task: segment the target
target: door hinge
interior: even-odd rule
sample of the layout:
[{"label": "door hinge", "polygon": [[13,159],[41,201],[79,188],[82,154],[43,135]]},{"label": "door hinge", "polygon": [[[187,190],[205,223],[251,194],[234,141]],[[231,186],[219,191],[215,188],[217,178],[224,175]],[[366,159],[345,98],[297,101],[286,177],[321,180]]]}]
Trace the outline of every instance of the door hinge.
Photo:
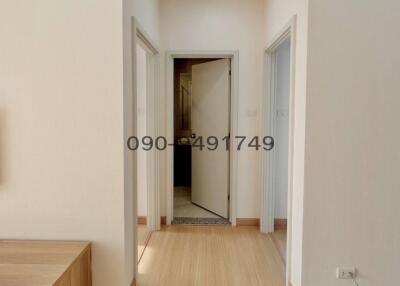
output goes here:
[{"label": "door hinge", "polygon": [[229,72],[230,77],[232,73],[230,69]]},{"label": "door hinge", "polygon": [[230,194],[228,194],[228,202],[230,199]]}]

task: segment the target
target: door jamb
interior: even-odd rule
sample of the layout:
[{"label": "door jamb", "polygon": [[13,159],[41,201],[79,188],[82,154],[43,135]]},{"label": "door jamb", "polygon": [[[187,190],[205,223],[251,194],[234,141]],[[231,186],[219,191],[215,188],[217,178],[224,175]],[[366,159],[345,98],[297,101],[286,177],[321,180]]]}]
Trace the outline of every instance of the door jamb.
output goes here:
[{"label": "door jamb", "polygon": [[[146,65],[147,69],[146,84],[146,135],[156,139],[160,132],[159,123],[160,119],[159,115],[160,107],[159,103],[160,93],[160,79],[159,75],[160,65],[160,53],[158,48],[142,27],[136,19],[135,23],[136,27],[136,43],[138,39],[145,45],[147,52],[147,61]],[[160,221],[159,192],[160,187],[159,168],[160,157],[158,150],[152,149],[147,152],[147,226],[150,231],[160,230]],[[136,69],[136,64],[134,68]]]},{"label": "door jamb", "polygon": [[[146,127],[147,135],[155,138],[159,135],[160,108],[159,104],[160,92],[160,82],[159,78],[160,60],[160,53],[158,47],[148,35],[138,21],[135,18],[134,25],[135,37],[133,37],[133,43],[135,62],[136,64],[136,44],[139,44],[139,41],[144,44],[148,55],[146,64],[147,68],[146,87]],[[158,154],[160,153],[153,149],[148,151],[147,158],[147,183],[147,227],[152,231],[160,229],[159,189],[160,183],[158,172],[160,159]],[[133,74],[136,79],[137,74],[136,65],[133,65]],[[135,93],[135,102],[137,98],[136,90]],[[137,114],[135,114],[135,121],[136,123]]]},{"label": "door jamb", "polygon": [[[273,136],[274,117],[271,113],[274,107],[275,87],[274,83],[275,79],[274,71],[275,69],[275,63],[274,54],[278,46],[288,39],[290,39],[290,84],[289,107],[288,168],[288,190],[287,213],[287,231],[286,284],[287,286],[291,278],[291,255],[292,225],[293,172],[294,128],[295,124],[294,120],[295,104],[294,106],[295,90],[295,58],[296,36],[296,14],[290,20],[274,38],[269,42],[264,50],[264,76],[265,82],[262,100],[261,125],[261,136],[263,137],[268,135]],[[261,192],[262,196],[261,205],[261,220],[260,227],[262,232],[269,233],[274,231],[274,203],[273,172],[272,163],[274,159],[272,151],[262,156],[261,177]]]},{"label": "door jamb", "polygon": [[[236,146],[236,140],[231,140],[237,135],[238,125],[238,105],[239,61],[239,51],[202,51],[181,50],[177,51],[166,51],[166,104],[167,110],[166,114],[167,118],[166,128],[167,134],[167,142],[174,142],[174,87],[173,83],[174,77],[174,58],[227,58],[231,59],[231,80],[230,133],[231,137],[230,162],[230,169],[229,187],[230,185],[229,218],[232,226],[236,226],[237,210],[237,180],[238,158],[238,154]],[[173,157],[173,151],[171,147],[167,150],[166,167],[167,204],[167,225],[171,224],[173,217]]]},{"label": "door jamb", "polygon": [[[127,141],[130,136],[137,136],[137,128],[136,124],[137,120],[137,68],[136,47],[139,39],[145,46],[151,56],[147,59],[147,77],[151,79],[147,81],[146,96],[149,104],[147,104],[147,131],[150,136],[157,137],[160,132],[160,118],[159,116],[161,108],[159,104],[160,100],[160,54],[159,49],[152,39],[148,35],[139,23],[135,17],[131,16],[129,20],[129,32],[131,40],[129,44],[129,48],[124,49],[124,84],[123,88],[124,130],[124,199],[125,232],[133,234],[133,257],[134,277],[138,276],[137,226],[137,156],[136,152],[128,150],[127,145]],[[159,205],[160,189],[159,167],[160,158],[158,152],[149,152],[147,161],[149,167],[148,180],[152,183],[148,185],[147,212],[147,223],[150,230],[156,230],[160,229],[160,209]],[[132,249],[131,245],[125,245],[126,249]],[[125,243],[131,244],[130,240]]]}]

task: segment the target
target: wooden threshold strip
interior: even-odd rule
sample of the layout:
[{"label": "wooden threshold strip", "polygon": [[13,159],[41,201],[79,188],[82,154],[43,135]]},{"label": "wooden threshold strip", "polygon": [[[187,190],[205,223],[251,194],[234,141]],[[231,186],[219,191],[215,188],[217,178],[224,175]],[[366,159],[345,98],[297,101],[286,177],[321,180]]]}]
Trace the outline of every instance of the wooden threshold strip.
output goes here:
[{"label": "wooden threshold strip", "polygon": [[[137,224],[142,225],[146,225],[147,223],[147,217],[145,216],[138,216],[137,219]],[[166,216],[161,216],[160,219],[161,221],[161,225],[166,225]]]},{"label": "wooden threshold strip", "polygon": [[[236,223],[237,226],[260,226],[260,219],[258,218],[237,218]],[[277,229],[287,229],[287,219],[275,219],[274,222],[274,228]]]},{"label": "wooden threshold strip", "polygon": [[259,218],[237,218],[236,221],[236,225],[239,226],[258,226],[260,225],[260,221]]}]

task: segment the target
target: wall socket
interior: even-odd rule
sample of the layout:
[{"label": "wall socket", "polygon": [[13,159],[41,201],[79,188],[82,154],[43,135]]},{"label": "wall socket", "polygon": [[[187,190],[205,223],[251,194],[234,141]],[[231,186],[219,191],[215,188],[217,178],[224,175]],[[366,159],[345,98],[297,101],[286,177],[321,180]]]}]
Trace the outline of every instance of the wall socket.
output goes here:
[{"label": "wall socket", "polygon": [[336,278],[339,279],[355,279],[356,277],[356,268],[352,267],[337,267],[336,272]]}]

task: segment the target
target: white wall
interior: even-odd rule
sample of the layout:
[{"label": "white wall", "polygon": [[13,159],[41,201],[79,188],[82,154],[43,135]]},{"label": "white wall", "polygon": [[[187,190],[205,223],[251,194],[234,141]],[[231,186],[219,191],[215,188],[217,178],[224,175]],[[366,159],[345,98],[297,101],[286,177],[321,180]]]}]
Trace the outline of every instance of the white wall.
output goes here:
[{"label": "white wall", "polygon": [[[139,45],[137,45],[137,65],[138,71],[137,78],[137,132],[138,132],[137,136],[140,140],[147,135],[146,105],[147,66],[146,68],[147,63],[146,50]],[[137,152],[138,154],[137,161],[137,168],[138,176],[137,176],[138,212],[138,216],[147,216],[147,156],[148,152],[142,149],[142,145],[141,145]]]},{"label": "white wall", "polygon": [[146,32],[151,39],[157,44],[159,43],[160,35],[159,26],[160,28],[160,0],[123,0],[125,4],[124,12],[128,15],[135,16],[137,20]]},{"label": "white wall", "polygon": [[89,240],[93,242],[93,286],[123,285],[124,246],[123,203],[123,159],[122,104],[122,16],[121,3],[103,0],[72,0],[65,1],[41,0],[35,1],[13,0],[2,0],[0,4],[0,36],[1,40],[0,65],[0,167],[1,171],[0,188],[0,237],[22,239],[58,239]]},{"label": "white wall", "polygon": [[[31,1],[5,0],[0,2],[0,36],[1,40],[0,69],[0,237],[23,239],[56,239],[89,240],[93,242],[93,286],[129,285],[133,275],[133,231],[124,220],[127,213],[132,213],[132,201],[128,202],[124,193],[123,118],[123,90],[122,1],[90,0],[55,1],[45,0]],[[126,1],[124,5],[126,15],[140,15],[144,26],[154,38],[158,40],[158,1]]]},{"label": "white wall", "polygon": [[295,98],[294,107],[295,105],[294,147],[293,170],[293,196],[292,200],[293,204],[292,209],[292,240],[290,246],[292,254],[290,266],[288,265],[290,273],[289,279],[294,286],[301,285],[302,242],[303,214],[304,166],[305,130],[305,107],[306,101],[307,51],[308,8],[308,0],[265,0],[266,5],[265,10],[265,22],[264,26],[266,29],[265,40],[265,44],[270,42],[281,30],[289,21],[294,14],[297,18],[296,23],[295,56],[295,87],[294,85]]},{"label": "white wall", "polygon": [[307,94],[306,162],[305,167],[303,277],[303,286],[324,285],[353,285],[352,282],[335,280],[335,269],[337,265],[354,266],[359,270],[359,286],[399,285],[398,273],[400,268],[400,214],[398,205],[400,200],[400,179],[399,175],[400,157],[399,107],[400,103],[400,39],[399,20],[400,2],[392,0],[373,1],[319,0],[310,2],[308,75]]},{"label": "white wall", "polygon": [[288,156],[289,124],[289,108],[290,86],[290,53],[291,41],[286,39],[277,49],[275,53],[276,80],[275,87],[274,115],[275,119],[274,134],[274,140],[275,144],[272,152],[274,152],[274,164],[273,169],[274,178],[273,182],[275,207],[274,211],[276,219],[287,219],[288,177]]},{"label": "white wall", "polygon": [[[245,1],[239,0],[198,1],[194,0],[162,0],[161,5],[161,40],[163,49],[168,50],[184,49],[189,50],[239,50],[239,131],[238,135],[253,136],[258,135],[258,116],[250,115],[258,110],[260,97],[262,90],[261,76],[262,72],[262,50],[263,42],[261,37],[263,29],[263,10],[264,2],[260,0]],[[245,150],[239,152],[239,168],[237,217],[259,217],[260,208],[259,175],[258,164],[260,155],[255,151]],[[162,202],[164,214],[166,202],[164,193]]]}]

